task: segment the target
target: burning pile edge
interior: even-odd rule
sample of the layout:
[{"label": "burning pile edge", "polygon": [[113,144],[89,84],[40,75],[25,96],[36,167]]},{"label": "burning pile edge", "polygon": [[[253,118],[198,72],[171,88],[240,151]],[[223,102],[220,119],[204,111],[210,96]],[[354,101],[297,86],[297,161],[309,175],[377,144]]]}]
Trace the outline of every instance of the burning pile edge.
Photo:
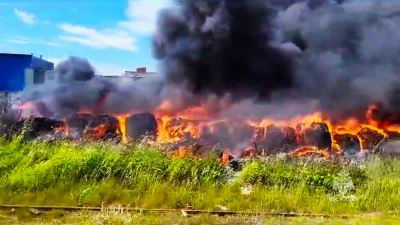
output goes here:
[{"label": "burning pile edge", "polygon": [[[137,143],[145,139],[148,144],[165,141],[174,144],[173,150],[178,158],[193,153],[201,156],[217,146],[221,149],[227,149],[220,154],[221,163],[238,170],[241,159],[260,157],[273,157],[283,153],[290,157],[300,157],[307,156],[331,158],[348,158],[363,159],[369,154],[378,154],[389,155],[394,143],[389,140],[399,139],[400,133],[396,132],[385,132],[371,126],[363,126],[355,133],[338,129],[333,131],[330,125],[315,118],[308,126],[300,123],[293,127],[289,126],[283,127],[272,125],[261,127],[246,126],[250,140],[249,147],[244,149],[237,155],[228,150],[230,142],[225,142],[225,146],[221,145],[221,141],[218,137],[225,128],[225,135],[235,135],[228,128],[230,120],[202,128],[213,129],[219,127],[219,132],[214,134],[203,130],[202,134],[196,137],[188,128],[199,121],[190,121],[180,118],[176,118],[165,121],[158,119],[151,113],[140,113],[117,117],[106,115],[78,114],[62,120],[57,120],[40,117],[31,117],[9,124],[6,134],[12,138],[27,125],[29,131],[25,134],[30,141],[39,137],[45,138],[51,136],[53,140],[61,140],[66,138],[70,140],[101,141],[111,141],[115,143],[128,143],[133,142]],[[189,139],[195,141],[190,143]]]}]

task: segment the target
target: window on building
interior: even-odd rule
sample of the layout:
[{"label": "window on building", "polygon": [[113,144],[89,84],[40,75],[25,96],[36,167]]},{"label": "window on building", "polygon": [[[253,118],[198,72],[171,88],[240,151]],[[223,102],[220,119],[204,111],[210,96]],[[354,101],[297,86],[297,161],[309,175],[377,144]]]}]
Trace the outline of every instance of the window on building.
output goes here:
[{"label": "window on building", "polygon": [[36,84],[44,84],[45,80],[45,70],[34,70],[34,79],[33,83]]},{"label": "window on building", "polygon": [[46,82],[56,82],[56,75],[54,70],[49,70],[45,72],[45,78]]}]

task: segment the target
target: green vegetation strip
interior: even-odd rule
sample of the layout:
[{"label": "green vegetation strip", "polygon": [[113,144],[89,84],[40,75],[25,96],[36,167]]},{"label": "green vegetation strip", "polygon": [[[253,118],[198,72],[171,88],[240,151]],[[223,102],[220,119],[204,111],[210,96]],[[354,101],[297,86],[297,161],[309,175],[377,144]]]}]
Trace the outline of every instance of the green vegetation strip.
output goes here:
[{"label": "green vegetation strip", "polygon": [[[244,163],[241,172],[235,172],[220,165],[217,157],[218,149],[207,158],[197,159],[193,157],[174,158],[162,144],[155,147],[114,145],[105,143],[84,144],[63,142],[49,143],[37,141],[29,143],[17,138],[10,142],[0,139],[0,204],[9,205],[62,205],[76,207],[99,207],[111,205],[121,205],[125,208],[162,209],[179,210],[183,208],[210,211],[217,211],[225,207],[227,211],[239,211],[284,213],[337,215],[370,212],[384,212],[400,215],[400,160],[382,160],[371,156],[364,164],[308,159],[288,159],[284,157],[273,159],[256,159]],[[344,200],[333,183],[342,170],[349,174],[340,181],[351,182],[353,188],[343,194],[356,196],[350,201]]]}]

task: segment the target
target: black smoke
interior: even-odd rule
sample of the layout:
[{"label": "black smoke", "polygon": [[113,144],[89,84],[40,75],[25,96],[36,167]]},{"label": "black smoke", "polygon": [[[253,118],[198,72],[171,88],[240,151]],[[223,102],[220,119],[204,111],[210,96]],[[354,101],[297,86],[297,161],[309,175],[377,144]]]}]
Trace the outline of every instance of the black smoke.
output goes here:
[{"label": "black smoke", "polygon": [[97,114],[138,112],[151,111],[159,104],[158,97],[161,90],[160,81],[148,79],[148,80],[134,82],[133,79],[120,77],[116,79],[102,76],[95,76],[95,70],[88,60],[82,58],[71,56],[66,60],[58,64],[55,70],[55,80],[52,82],[46,82],[41,85],[36,85],[32,90],[28,90],[24,92],[21,98],[23,104],[22,111],[22,116],[31,114],[48,118],[57,119],[63,118],[83,112]]},{"label": "black smoke", "polygon": [[365,109],[370,103],[379,102],[392,109],[396,97],[392,95],[399,89],[400,70],[400,28],[399,5],[391,5],[387,3],[378,4],[370,3],[347,2],[339,4],[325,3],[315,8],[311,8],[308,4],[298,3],[281,12],[277,18],[279,28],[278,32],[282,42],[294,40],[301,40],[303,52],[296,69],[296,85],[300,91],[299,95],[319,100],[322,109],[337,114],[346,114],[355,109]]},{"label": "black smoke", "polygon": [[359,109],[364,112],[368,105],[375,102],[381,102],[391,109],[398,107],[397,99],[400,79],[400,20],[399,7],[393,3],[355,3],[344,1],[331,2],[325,1],[295,2],[281,3],[265,1],[245,0],[181,0],[179,6],[160,11],[158,23],[159,31],[154,45],[155,55],[160,60],[167,82],[184,86],[195,95],[212,93],[221,96],[232,92],[235,102],[245,98],[258,97],[262,99],[273,96],[285,102],[303,102],[318,101],[317,109],[339,115],[346,115]]},{"label": "black smoke", "polygon": [[276,15],[276,11],[269,7],[265,2],[251,3],[245,0],[228,1],[206,0],[179,0],[180,9],[165,10],[160,13],[158,23],[159,31],[158,38],[161,42],[155,42],[154,49],[156,58],[161,60],[167,83],[185,85],[188,90],[197,95],[208,94],[215,94],[221,97],[230,92],[236,99],[246,97],[256,97],[263,99],[270,97],[271,93],[277,90],[292,88],[294,83],[293,63],[289,57],[278,49],[271,46],[270,42],[274,40],[274,19]]},{"label": "black smoke", "polygon": [[88,81],[95,77],[95,70],[87,60],[81,58],[75,57],[71,56],[73,57],[69,57],[69,59],[62,62],[57,65],[56,70],[56,71],[59,76],[59,81],[67,83],[79,81]]}]

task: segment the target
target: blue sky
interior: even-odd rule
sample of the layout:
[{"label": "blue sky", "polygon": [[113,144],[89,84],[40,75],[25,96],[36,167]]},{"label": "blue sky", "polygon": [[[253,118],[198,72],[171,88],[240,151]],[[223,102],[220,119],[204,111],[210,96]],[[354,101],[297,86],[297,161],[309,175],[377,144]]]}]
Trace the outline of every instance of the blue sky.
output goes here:
[{"label": "blue sky", "polygon": [[157,71],[157,62],[152,58],[151,38],[156,28],[157,11],[171,5],[171,0],[0,0],[0,52],[42,55],[46,60],[48,52],[48,60],[57,63],[72,55],[87,58],[101,75],[120,75],[126,70],[134,70],[138,67],[147,67],[149,71]]}]

